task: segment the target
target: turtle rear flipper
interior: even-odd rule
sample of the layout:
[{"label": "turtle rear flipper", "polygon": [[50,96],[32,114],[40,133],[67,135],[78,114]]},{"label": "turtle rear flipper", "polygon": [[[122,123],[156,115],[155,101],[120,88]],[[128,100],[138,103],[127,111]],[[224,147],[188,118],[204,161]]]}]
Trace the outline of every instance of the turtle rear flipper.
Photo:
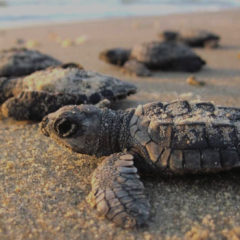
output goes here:
[{"label": "turtle rear flipper", "polygon": [[139,62],[135,60],[128,60],[123,66],[122,71],[123,73],[132,75],[141,76],[150,76],[152,75],[150,71],[144,64]]},{"label": "turtle rear flipper", "polygon": [[91,182],[92,186],[92,190],[87,199],[92,207],[96,207],[99,214],[105,217],[124,228],[134,228],[145,224],[149,216],[150,206],[148,201],[144,193],[144,187],[140,180],[138,175],[136,174],[137,170],[133,165],[133,156],[130,154],[118,153],[110,156],[93,172]]},{"label": "turtle rear flipper", "polygon": [[217,48],[219,45],[219,40],[209,40],[204,43],[204,48]]}]

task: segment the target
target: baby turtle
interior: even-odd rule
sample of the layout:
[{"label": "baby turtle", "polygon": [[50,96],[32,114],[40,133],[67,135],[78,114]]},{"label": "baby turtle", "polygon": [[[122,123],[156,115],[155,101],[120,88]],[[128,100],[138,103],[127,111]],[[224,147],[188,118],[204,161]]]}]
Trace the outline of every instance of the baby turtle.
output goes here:
[{"label": "baby turtle", "polygon": [[199,47],[210,48],[214,48],[218,47],[220,39],[220,36],[210,32],[202,30],[189,30],[185,31],[181,31],[179,32],[173,31],[165,31],[159,34],[160,39],[165,41],[168,42],[179,42],[187,45],[191,47]]},{"label": "baby turtle", "polygon": [[121,66],[124,73],[128,73],[133,74],[139,76],[150,76],[151,74],[150,70],[178,71],[191,72],[195,72],[200,70],[205,63],[202,59],[198,56],[188,47],[184,45],[176,43],[170,42],[151,42],[149,43],[137,44],[131,49],[123,49],[119,48],[107,50],[100,53],[99,58],[104,61],[111,64]]},{"label": "baby turtle", "polygon": [[56,66],[61,64],[61,62],[47,55],[40,53],[39,51],[26,49],[24,48],[11,48],[13,49],[4,50],[0,51],[0,77],[25,76],[30,74],[36,71],[45,69],[51,66]]},{"label": "baby turtle", "polygon": [[88,198],[91,205],[97,208],[100,214],[124,228],[130,228],[143,225],[148,221],[150,206],[144,192],[144,187],[137,173],[151,175],[157,177],[201,173],[214,173],[240,167],[240,153],[239,149],[240,137],[240,108],[233,108],[214,105],[210,102],[188,101],[177,100],[169,103],[157,102],[141,105],[136,108],[123,111],[115,111],[108,109],[99,109],[90,105],[66,106],[44,118],[39,127],[44,135],[53,139],[57,142],[79,153],[98,156],[109,156],[96,168],[91,177],[92,190]]},{"label": "baby turtle", "polygon": [[96,104],[105,99],[112,101],[118,99],[122,99],[136,92],[136,87],[132,84],[125,82],[109,76],[105,76],[94,72],[83,70],[82,67],[73,63],[69,63],[56,67],[51,67],[42,71],[38,71],[28,76],[20,78],[14,78],[6,79],[0,83],[0,104],[3,103],[1,109],[4,116],[13,118],[17,120],[32,120],[37,121],[42,119],[46,115],[57,110],[61,107],[66,105],[87,103]]}]

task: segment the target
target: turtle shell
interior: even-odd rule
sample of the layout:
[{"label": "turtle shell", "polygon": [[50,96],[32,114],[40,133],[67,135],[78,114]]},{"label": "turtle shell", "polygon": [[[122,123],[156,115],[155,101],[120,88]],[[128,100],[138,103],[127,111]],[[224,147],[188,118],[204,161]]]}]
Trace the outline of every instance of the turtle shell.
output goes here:
[{"label": "turtle shell", "polygon": [[190,30],[186,30],[178,32],[172,31],[165,31],[159,34],[160,39],[164,40],[165,41],[175,41],[183,43],[191,47],[208,47],[213,48],[218,46],[218,43],[220,39],[221,38],[217,35],[208,31],[203,30],[191,29]]},{"label": "turtle shell", "polygon": [[194,72],[200,70],[205,63],[202,59],[198,56],[188,47],[184,45],[172,42],[149,42],[151,43],[136,44],[132,49],[131,54],[131,58],[135,59],[140,62],[144,64],[151,69],[168,70],[174,70],[181,71]]},{"label": "turtle shell", "polygon": [[240,108],[230,108],[213,105],[211,102],[189,101],[178,100],[173,102],[167,103],[157,102],[144,105],[139,105],[136,109],[129,123],[130,131],[131,136],[140,144],[145,148],[150,158],[158,167],[172,170],[173,171],[216,171],[237,166],[240,166],[240,159],[238,155],[240,134],[239,121]]},{"label": "turtle shell", "polygon": [[26,49],[24,48],[13,48],[9,49],[0,51],[0,77],[24,76],[39,70],[45,69],[51,66],[56,66],[61,64],[62,63],[58,60],[48,55],[40,53],[39,51]]},{"label": "turtle shell", "polygon": [[136,92],[136,87],[132,84],[123,81],[112,77],[99,74],[95,72],[83,70],[82,68],[73,64],[64,64],[63,66],[53,67],[40,71],[35,72],[28,76],[21,78],[13,79],[9,80],[12,86],[15,80],[15,85],[11,91],[13,93],[14,97],[9,98],[2,106],[2,111],[5,116],[14,118],[18,120],[41,120],[46,115],[57,110],[62,106],[74,104],[96,104],[105,99],[112,101],[118,99],[126,98],[127,96]]},{"label": "turtle shell", "polygon": [[86,99],[86,103],[90,103],[94,104],[106,98],[110,100],[125,98],[128,95],[136,92],[136,87],[132,84],[123,81],[109,76],[102,75],[98,73],[91,71],[87,71],[77,67],[69,67],[67,68],[57,67],[54,68],[38,71],[22,79],[22,90],[45,91],[51,93],[63,93],[75,95],[85,95]]}]

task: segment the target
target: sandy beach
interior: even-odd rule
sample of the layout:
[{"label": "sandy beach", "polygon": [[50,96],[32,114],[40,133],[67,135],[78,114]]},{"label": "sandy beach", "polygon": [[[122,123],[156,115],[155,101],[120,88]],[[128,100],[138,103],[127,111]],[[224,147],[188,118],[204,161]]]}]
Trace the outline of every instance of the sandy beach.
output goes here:
[{"label": "sandy beach", "polygon": [[[85,199],[90,191],[90,182],[88,178],[102,160],[91,157],[70,152],[60,147],[49,139],[40,134],[37,123],[27,122],[18,122],[0,116],[0,239],[6,240],[41,239],[45,240],[78,239],[121,239],[168,240],[191,239],[197,240],[206,239],[240,239],[240,175],[237,171],[206,176],[194,176],[181,178],[161,179],[146,178],[143,180],[152,208],[148,227],[138,230],[123,230],[107,220],[97,217],[96,211],[90,208]],[[16,47],[17,39],[32,40],[40,44],[35,48],[65,62],[76,62],[81,64],[85,69],[116,77],[134,83],[138,88],[138,93],[124,100],[118,102],[114,105],[114,109],[123,109],[154,101],[162,101],[166,102],[178,99],[199,99],[213,102],[218,105],[235,106],[240,107],[240,60],[238,56],[240,49],[240,10],[229,11],[170,15],[155,17],[130,18],[43,26],[13,29],[0,29],[0,49]],[[157,34],[163,30],[168,29],[178,30],[178,29],[198,28],[211,31],[221,36],[220,48],[214,49],[194,49],[207,63],[206,67],[194,75],[200,80],[206,81],[206,85],[202,87],[191,86],[186,83],[186,78],[192,75],[187,73],[155,72],[152,77],[144,78],[124,75],[118,68],[107,64],[98,59],[99,52],[108,48],[117,47],[131,48],[134,44],[158,39]],[[64,39],[75,39],[80,36],[87,36],[85,41],[81,44],[63,48],[60,43],[53,41],[52,37],[57,35]]]}]

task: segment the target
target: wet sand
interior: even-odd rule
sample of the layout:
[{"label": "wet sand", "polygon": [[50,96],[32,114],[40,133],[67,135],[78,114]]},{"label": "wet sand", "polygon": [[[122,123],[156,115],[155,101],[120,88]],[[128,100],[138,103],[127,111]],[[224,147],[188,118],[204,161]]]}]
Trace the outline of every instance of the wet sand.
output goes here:
[{"label": "wet sand", "polygon": [[[144,178],[144,182],[152,207],[149,226],[139,230],[122,230],[107,220],[97,217],[96,211],[90,208],[85,199],[90,190],[90,186],[88,177],[102,160],[91,157],[70,152],[60,147],[52,141],[38,133],[38,124],[29,122],[18,122],[0,117],[0,239],[118,239],[143,239],[147,240],[160,239],[174,240],[183,239],[240,239],[240,175],[237,171],[206,176],[194,176],[181,178],[163,179]],[[145,103],[153,101],[171,101],[177,99],[199,99],[213,102],[219,105],[240,106],[240,60],[238,56],[240,49],[240,10],[213,13],[196,13],[156,17],[121,19],[106,21],[66,24],[6,30],[0,30],[0,43],[1,49],[16,46],[16,39],[34,40],[40,43],[39,50],[54,56],[64,62],[73,61],[79,63],[89,70],[93,70],[103,74],[111,75],[136,84],[139,90],[137,94],[115,104],[114,108],[123,109],[136,106],[140,103]],[[186,78],[191,75],[186,73],[155,72],[151,78],[143,78],[123,75],[118,68],[107,64],[98,60],[98,53],[106,48],[117,47],[130,47],[139,42],[157,40],[157,33],[165,29],[179,29],[198,28],[212,31],[221,36],[221,47],[217,49],[194,49],[208,64],[203,70],[195,74],[198,79],[206,82],[205,87],[197,87],[186,84]],[[65,48],[50,39],[54,35],[74,39],[79,36],[84,35],[88,36],[88,40],[79,45]]]}]

